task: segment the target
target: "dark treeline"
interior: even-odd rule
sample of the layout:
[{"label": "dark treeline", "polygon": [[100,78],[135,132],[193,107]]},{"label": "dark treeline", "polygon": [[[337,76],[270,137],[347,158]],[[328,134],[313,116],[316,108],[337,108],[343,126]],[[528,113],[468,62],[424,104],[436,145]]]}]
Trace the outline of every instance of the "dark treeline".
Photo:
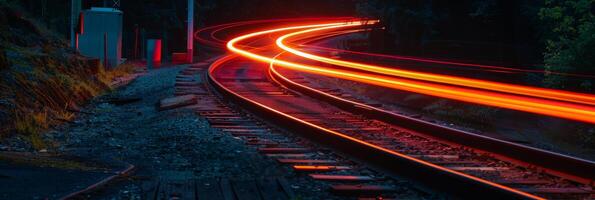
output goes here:
[{"label": "dark treeline", "polygon": [[[387,38],[390,42],[385,41],[374,49],[413,55],[420,55],[436,57],[442,56],[453,58],[487,60],[517,64],[542,62],[540,53],[543,48],[538,36],[540,26],[538,24],[537,13],[542,5],[541,1],[520,0],[516,1],[481,0],[441,1],[426,0],[414,1],[399,1],[368,0],[359,2],[358,10],[361,15],[372,17],[380,17],[388,29],[380,37]],[[471,56],[469,52],[475,52]]]},{"label": "dark treeline", "polygon": [[[545,0],[541,1],[525,0],[471,0],[449,1],[422,0],[418,1],[359,0],[357,6],[358,13],[363,16],[380,18],[388,29],[373,34],[373,51],[388,52],[421,56],[440,57],[449,59],[468,60],[497,64],[542,69],[559,72],[595,75],[595,18],[593,14],[595,10],[595,0]],[[543,86],[592,92],[594,80],[571,80],[566,77],[547,75],[542,78]]]},{"label": "dark treeline", "polygon": [[[471,0],[449,1],[423,0],[416,1],[402,0],[197,0],[195,7],[198,28],[227,22],[256,19],[325,16],[359,16],[381,19],[387,30],[372,33],[372,51],[473,61],[523,67],[540,67],[549,70],[562,72],[595,74],[595,59],[592,53],[595,49],[594,18],[594,0]],[[184,42],[180,42],[185,36],[186,0],[163,1],[159,0],[122,0],[120,9],[124,11],[124,55],[129,57],[135,26],[143,30],[147,37],[165,38],[165,47],[169,52],[185,50]],[[23,5],[46,22],[49,27],[68,37],[69,0],[20,0]],[[562,87],[569,85],[585,88],[592,88],[590,82],[569,83],[562,77],[551,77],[544,80],[545,85],[553,87]],[[85,9],[94,6],[112,6],[112,0],[83,0]]]},{"label": "dark treeline", "polygon": [[[268,0],[196,0],[195,7],[196,25],[199,27],[235,21],[258,19],[281,18],[317,16],[353,16],[355,12],[354,2],[350,0]],[[185,26],[187,4],[187,0],[173,0],[169,1],[157,0],[121,0],[119,8],[124,12],[124,38],[123,45],[125,57],[130,57],[132,53],[131,49],[134,39],[134,31],[136,27],[144,31],[147,38],[162,38],[166,40],[164,46],[169,52],[176,51],[185,51],[185,43],[181,42],[185,36]],[[20,0],[19,3],[33,15],[40,18],[50,28],[69,38],[69,28],[70,0]],[[92,7],[113,6],[113,0],[82,0],[84,10]]]}]

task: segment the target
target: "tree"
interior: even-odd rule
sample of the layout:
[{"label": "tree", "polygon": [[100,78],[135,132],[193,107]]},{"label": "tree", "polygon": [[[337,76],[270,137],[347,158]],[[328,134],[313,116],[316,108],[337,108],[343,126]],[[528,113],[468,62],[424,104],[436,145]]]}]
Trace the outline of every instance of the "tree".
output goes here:
[{"label": "tree", "polygon": [[[559,72],[574,73],[585,73],[592,74],[595,70],[595,38],[595,19],[593,12],[594,0],[546,0],[544,7],[540,9],[539,16],[549,29],[545,32],[546,42],[546,49],[544,53],[544,59],[546,70]],[[570,84],[568,78],[552,75],[548,75],[544,81],[547,86],[561,88],[569,87]],[[579,83],[582,89],[592,90],[592,81],[586,80]]]}]

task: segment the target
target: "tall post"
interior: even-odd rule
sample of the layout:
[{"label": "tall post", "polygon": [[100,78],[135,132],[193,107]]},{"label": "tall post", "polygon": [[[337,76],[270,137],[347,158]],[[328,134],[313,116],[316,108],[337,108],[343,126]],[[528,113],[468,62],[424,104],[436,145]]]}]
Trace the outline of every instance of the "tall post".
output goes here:
[{"label": "tall post", "polygon": [[193,44],[194,16],[194,0],[188,0],[188,10],[187,29],[187,56],[188,62],[192,63],[193,61]]},{"label": "tall post", "polygon": [[106,32],[104,32],[104,46],[103,51],[104,49],[103,56],[103,63],[104,69],[109,69],[110,67],[108,57],[108,33]]},{"label": "tall post", "polygon": [[81,0],[71,0],[71,15],[70,32],[71,46],[72,48],[76,48],[76,39],[77,41],[76,30],[74,29],[77,29],[78,23],[81,7]]},{"label": "tall post", "polygon": [[134,59],[139,59],[138,53],[139,49],[139,28],[138,24],[135,24],[134,35],[135,40],[134,41],[134,46],[133,55]]}]

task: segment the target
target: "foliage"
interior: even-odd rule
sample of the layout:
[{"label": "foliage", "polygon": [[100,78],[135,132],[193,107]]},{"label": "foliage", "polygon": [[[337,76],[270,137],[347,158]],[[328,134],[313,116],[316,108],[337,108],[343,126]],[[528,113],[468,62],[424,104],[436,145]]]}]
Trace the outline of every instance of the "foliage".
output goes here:
[{"label": "foliage", "polygon": [[[546,69],[551,71],[575,73],[593,73],[595,69],[595,30],[595,18],[592,12],[595,0],[546,0],[545,5],[539,12],[540,19],[549,27],[549,31],[545,34],[546,40],[546,50],[544,54],[544,60],[546,65]],[[557,76],[550,75],[544,81],[546,85],[554,87],[563,88],[568,84],[566,78]],[[592,87],[592,83],[584,82],[580,85],[585,89],[592,89],[583,87]]]},{"label": "foliage", "polygon": [[46,147],[41,137],[42,132],[51,127],[66,121],[71,121],[74,116],[73,110],[91,98],[109,89],[108,84],[116,77],[126,75],[132,71],[132,66],[127,66],[110,70],[94,70],[93,62],[84,57],[78,55],[68,48],[63,38],[57,37],[55,33],[44,28],[42,23],[36,21],[19,7],[14,5],[0,4],[0,19],[8,22],[0,25],[6,27],[0,30],[0,44],[2,48],[0,52],[0,58],[5,58],[8,64],[4,70],[0,70],[0,137],[12,133],[22,135],[37,149]]},{"label": "foliage", "polygon": [[386,29],[371,34],[371,50],[380,52],[404,54],[416,56],[463,60],[496,63],[501,63],[505,65],[531,65],[542,61],[541,51],[541,47],[535,29],[539,29],[536,14],[542,3],[538,1],[522,0],[513,1],[495,0],[436,1],[430,0],[411,1],[399,0],[386,1],[382,0],[356,0],[356,11],[361,16],[380,19]]}]

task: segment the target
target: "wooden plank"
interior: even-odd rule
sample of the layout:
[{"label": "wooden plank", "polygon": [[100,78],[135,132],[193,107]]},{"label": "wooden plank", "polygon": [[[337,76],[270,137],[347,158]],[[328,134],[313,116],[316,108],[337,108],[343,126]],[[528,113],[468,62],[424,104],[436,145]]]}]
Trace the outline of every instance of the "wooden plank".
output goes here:
[{"label": "wooden plank", "polygon": [[250,140],[245,142],[246,145],[263,146],[279,146],[279,143],[275,141],[265,140]]},{"label": "wooden plank", "polygon": [[264,179],[261,179],[257,181],[258,188],[260,191],[261,196],[262,195],[263,199],[270,200],[268,199],[275,200],[284,200],[290,198],[285,194],[284,190],[277,181],[276,179],[272,178],[268,178]]},{"label": "wooden plank", "polygon": [[226,126],[224,125],[232,126],[236,125],[239,126],[252,125],[256,124],[256,122],[249,120],[208,120],[209,124],[212,126]]},{"label": "wooden plank", "polygon": [[462,165],[477,164],[481,164],[480,162],[467,160],[438,160],[436,161],[430,161],[431,163],[441,165]]},{"label": "wooden plank", "polygon": [[551,182],[550,181],[540,180],[532,180],[522,179],[520,180],[500,180],[495,182],[497,183],[507,185],[542,185],[551,184]]},{"label": "wooden plank", "polygon": [[249,126],[240,124],[238,125],[212,125],[210,126],[214,128],[227,129],[239,128],[246,129],[260,129],[263,127],[261,126],[256,125],[252,126]]},{"label": "wooden plank", "polygon": [[230,115],[232,116],[206,116],[205,118],[209,120],[224,119],[242,119],[242,117],[240,116]]},{"label": "wooden plank", "polygon": [[203,111],[197,112],[201,115],[208,116],[238,116],[238,114],[234,112],[227,110],[219,110],[217,111]]},{"label": "wooden plank", "polygon": [[393,192],[397,190],[392,186],[382,185],[360,185],[362,184],[354,185],[350,185],[340,184],[338,185],[331,185],[331,191],[338,194],[345,195],[365,195],[380,194],[384,193]]},{"label": "wooden plank", "polygon": [[[192,81],[176,81],[175,86],[182,86],[187,87],[192,86],[192,88],[195,88],[199,86],[199,83]],[[177,87],[180,88],[182,87]]]},{"label": "wooden plank", "polygon": [[239,137],[257,137],[262,136],[266,133],[259,133],[255,132],[251,133],[250,132],[242,133],[232,132],[230,133],[232,136]]},{"label": "wooden plank", "polygon": [[197,187],[196,191],[196,195],[198,200],[222,199],[224,199],[224,197],[222,193],[220,188],[219,181],[216,179],[206,179],[204,180],[197,180],[196,183],[196,187]]},{"label": "wooden plank", "polygon": [[316,180],[331,181],[355,181],[353,182],[362,181],[372,181],[376,180],[375,178],[368,176],[347,175],[336,175],[318,174],[310,174],[309,176],[314,179]]},{"label": "wooden plank", "polygon": [[309,159],[294,159],[278,158],[277,161],[284,164],[335,164],[338,162],[334,160],[327,160]]},{"label": "wooden plank", "polygon": [[447,167],[453,170],[462,171],[499,171],[510,170],[510,168],[506,167]]},{"label": "wooden plank", "polygon": [[196,96],[192,95],[186,95],[182,96],[174,97],[160,100],[159,106],[159,110],[161,111],[185,106],[192,105],[197,103],[197,99]]},{"label": "wooden plank", "polygon": [[592,194],[593,192],[592,190],[585,188],[555,188],[551,187],[553,188],[522,188],[521,190],[531,193],[544,194],[578,194],[576,195],[585,194]]},{"label": "wooden plank", "polygon": [[269,154],[280,153],[284,154],[285,153],[305,153],[310,152],[310,149],[306,148],[258,148],[258,150],[259,152]]},{"label": "wooden plank", "polygon": [[195,188],[194,181],[190,180],[188,181],[170,181],[164,182],[161,184],[159,192],[158,191],[157,199],[196,199],[195,192]]},{"label": "wooden plank", "polygon": [[285,178],[279,177],[281,178],[277,178],[277,181],[288,197],[290,199],[295,199],[295,195],[290,185]]},{"label": "wooden plank", "polygon": [[143,199],[152,200],[156,200],[158,195],[161,182],[161,180],[155,180],[157,181],[152,181],[144,182],[141,186],[142,195]]},{"label": "wooden plank", "polygon": [[234,193],[230,182],[229,179],[223,178],[222,178],[219,183],[222,195],[223,195],[223,200],[235,200],[235,195]]},{"label": "wooden plank", "polygon": [[434,159],[457,159],[460,157],[457,155],[408,155],[408,156],[416,158]]},{"label": "wooden plank", "polygon": [[252,180],[244,180],[242,181],[232,181],[232,185],[235,195],[238,200],[258,200],[262,199],[259,193],[259,192],[256,181]]},{"label": "wooden plank", "polygon": [[298,153],[296,154],[265,154],[266,156],[270,157],[274,157],[291,158],[305,158],[309,155],[308,154]]},{"label": "wooden plank", "polygon": [[226,129],[222,129],[222,131],[229,132],[265,132],[268,130],[264,129],[253,129],[237,128],[224,128]]},{"label": "wooden plank", "polygon": [[328,171],[347,170],[352,168],[348,166],[343,166],[325,165],[293,165],[292,168],[297,171]]}]

